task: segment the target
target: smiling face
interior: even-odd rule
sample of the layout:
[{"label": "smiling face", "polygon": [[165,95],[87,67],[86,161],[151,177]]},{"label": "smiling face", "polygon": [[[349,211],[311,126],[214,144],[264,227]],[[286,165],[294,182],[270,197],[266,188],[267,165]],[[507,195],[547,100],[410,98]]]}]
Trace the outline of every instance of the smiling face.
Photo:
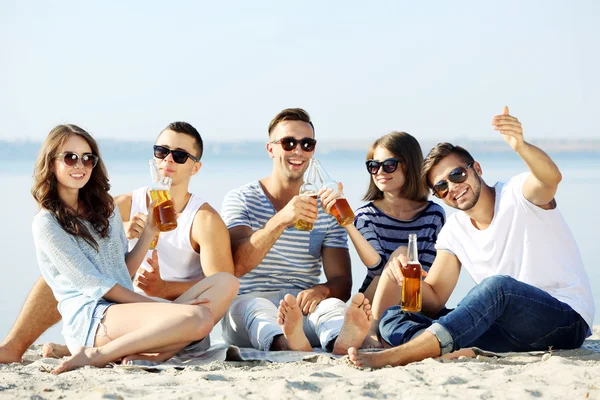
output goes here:
[{"label": "smiling face", "polygon": [[[289,151],[285,151],[280,143],[267,143],[267,150],[274,162],[274,173],[283,178],[289,180],[301,180],[305,171],[308,167],[310,159],[313,157],[314,151],[309,152],[302,150],[301,145],[297,144],[295,148]],[[277,141],[285,137],[292,137],[299,141],[306,138],[314,138],[314,133],[310,124],[302,121],[281,121],[273,130],[270,136],[270,142]]]},{"label": "smiling face", "polygon": [[[383,192],[394,193],[399,193],[405,184],[405,174],[401,163],[399,163],[395,171],[390,173],[385,172],[381,166],[377,173],[371,176],[376,187]],[[387,159],[393,158],[397,158],[397,156],[383,146],[377,146],[374,151],[373,156],[373,160],[381,162]]]},{"label": "smiling face", "polygon": [[92,153],[92,149],[86,140],[80,136],[72,134],[68,138],[58,150],[58,154],[65,153],[75,153],[80,156],[77,162],[74,166],[69,166],[65,164],[63,155],[54,159],[53,170],[57,180],[59,194],[69,192],[78,191],[87,184],[91,177],[93,169],[84,167],[80,157],[87,153]]},{"label": "smiling face", "polygon": [[[164,159],[154,157],[161,173],[161,175],[171,177],[173,186],[183,183],[189,182],[190,178],[198,172],[202,164],[201,162],[195,162],[189,156],[183,164],[176,163],[171,152]],[[195,139],[187,134],[181,133],[166,129],[159,136],[156,141],[156,145],[172,150],[178,150],[183,151],[197,157],[198,150],[195,145]]]},{"label": "smiling face", "polygon": [[441,160],[438,164],[431,168],[426,178],[431,186],[443,180],[447,181],[448,185],[448,194],[442,199],[444,203],[451,207],[464,211],[472,209],[477,203],[481,194],[482,182],[480,176],[482,172],[479,163],[474,162],[472,166],[466,170],[467,178],[463,183],[454,183],[448,180],[448,176],[456,167],[466,167],[467,165],[461,158],[454,154],[451,154]]}]

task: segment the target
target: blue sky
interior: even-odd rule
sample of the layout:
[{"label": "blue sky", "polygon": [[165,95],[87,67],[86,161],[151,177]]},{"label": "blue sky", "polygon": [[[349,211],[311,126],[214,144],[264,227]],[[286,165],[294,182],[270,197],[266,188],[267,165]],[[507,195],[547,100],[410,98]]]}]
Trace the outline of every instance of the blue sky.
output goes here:
[{"label": "blue sky", "polygon": [[170,2],[148,1],[27,1],[0,1],[0,139],[42,140],[54,125],[67,122],[79,124],[98,138],[151,139],[172,120],[187,120],[197,127],[207,141],[266,140],[266,126],[281,108],[300,106],[310,112],[316,126],[318,140],[371,140],[392,130],[405,130],[419,138],[431,140],[463,137],[486,140],[499,135],[490,128],[490,119],[508,104],[512,114],[523,120],[526,138],[600,138],[600,129],[595,121],[600,105],[600,1],[458,1],[404,2],[312,1],[294,2],[272,1],[184,1]]}]

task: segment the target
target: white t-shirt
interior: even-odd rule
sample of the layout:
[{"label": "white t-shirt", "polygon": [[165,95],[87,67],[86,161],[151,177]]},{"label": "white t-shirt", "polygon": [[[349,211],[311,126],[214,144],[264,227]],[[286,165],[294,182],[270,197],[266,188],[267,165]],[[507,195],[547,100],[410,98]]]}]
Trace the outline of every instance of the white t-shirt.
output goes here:
[{"label": "white t-shirt", "polygon": [[572,233],[557,208],[550,210],[545,210],[529,202],[522,193],[522,187],[529,173],[516,176],[504,183],[495,184],[496,195],[494,216],[490,226],[484,230],[479,230],[474,227],[469,217],[463,212],[458,212],[451,215],[439,234],[436,249],[448,252],[455,255],[467,270],[477,284],[487,277],[495,275],[505,275],[543,290],[560,301],[567,304],[574,310],[592,327],[595,307],[589,280],[584,268],[581,256]]}]

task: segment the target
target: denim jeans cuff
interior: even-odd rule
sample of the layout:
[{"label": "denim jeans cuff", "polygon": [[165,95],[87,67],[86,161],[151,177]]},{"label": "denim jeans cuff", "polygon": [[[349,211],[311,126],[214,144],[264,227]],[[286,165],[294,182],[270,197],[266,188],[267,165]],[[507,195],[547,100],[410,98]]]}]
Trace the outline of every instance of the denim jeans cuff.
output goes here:
[{"label": "denim jeans cuff", "polygon": [[441,351],[440,352],[440,356],[449,353],[453,351],[454,342],[452,337],[448,331],[443,326],[438,323],[434,323],[430,326],[426,330],[434,334],[439,342]]}]

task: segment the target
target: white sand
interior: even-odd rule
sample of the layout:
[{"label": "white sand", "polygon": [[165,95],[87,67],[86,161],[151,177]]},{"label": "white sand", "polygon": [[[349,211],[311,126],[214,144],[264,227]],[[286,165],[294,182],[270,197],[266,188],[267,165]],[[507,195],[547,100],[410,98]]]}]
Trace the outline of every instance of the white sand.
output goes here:
[{"label": "white sand", "polygon": [[22,364],[0,365],[0,398],[55,399],[101,399],[158,398],[162,400],[191,398],[262,399],[298,398],[302,399],[379,398],[431,399],[444,397],[464,399],[470,398],[519,399],[529,398],[578,399],[600,399],[600,326],[596,326],[592,337],[587,340],[584,348],[571,351],[556,351],[549,355],[513,354],[505,358],[464,359],[444,362],[430,359],[404,367],[388,368],[377,370],[360,370],[349,365],[347,359],[334,360],[324,356],[317,357],[315,362],[301,362],[273,364],[265,362],[215,362],[206,365],[186,367],[183,371],[172,369],[158,373],[118,368],[99,369],[88,367],[56,376],[44,372],[59,361],[39,357],[39,346],[32,347],[25,357],[26,362]]}]

